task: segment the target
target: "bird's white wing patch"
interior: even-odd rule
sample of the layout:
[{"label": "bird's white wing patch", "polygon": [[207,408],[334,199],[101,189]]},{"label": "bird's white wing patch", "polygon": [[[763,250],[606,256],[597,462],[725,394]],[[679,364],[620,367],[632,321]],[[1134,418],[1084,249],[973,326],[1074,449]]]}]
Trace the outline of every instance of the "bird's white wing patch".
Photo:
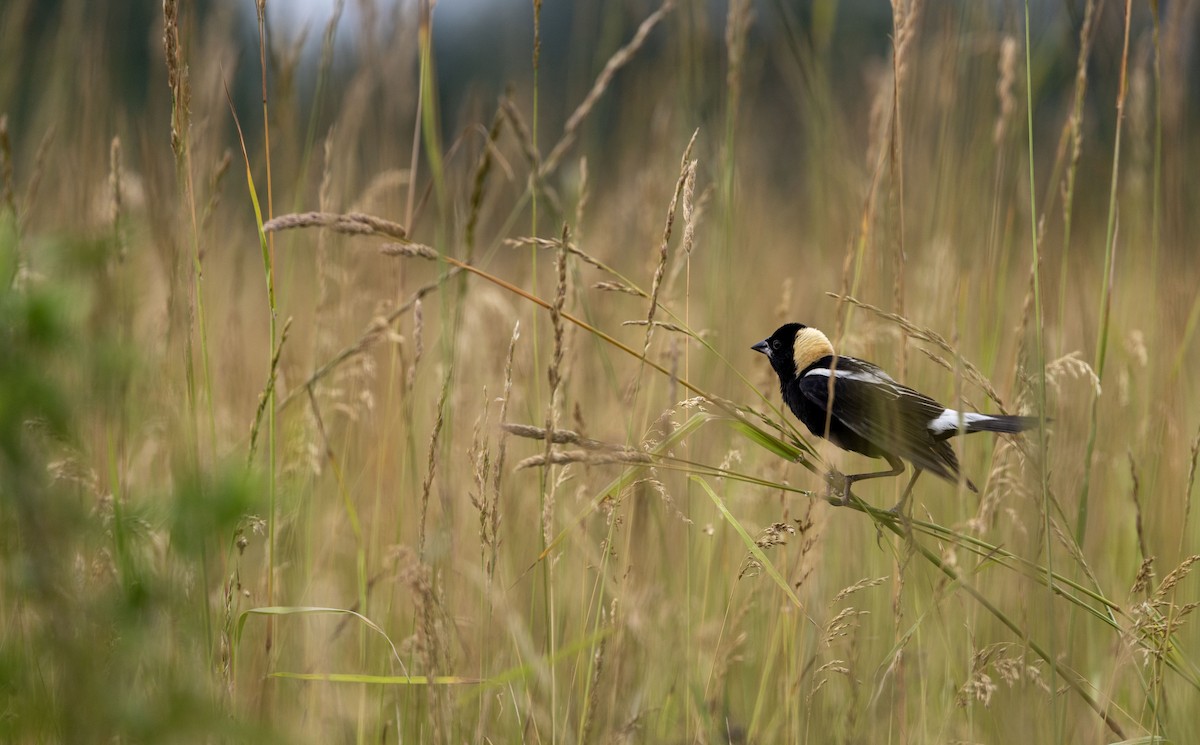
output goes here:
[{"label": "bird's white wing patch", "polygon": [[[959,429],[960,425],[960,412],[947,408],[937,417],[929,422],[928,428],[932,433],[939,434]],[[992,418],[986,415],[975,413],[962,413],[961,418],[962,429],[966,429],[973,423],[986,420]]]},{"label": "bird's white wing patch", "polygon": [[[884,373],[880,373],[864,371],[843,369],[837,369],[835,373],[837,378],[891,387],[895,385],[895,381]],[[816,376],[829,377],[832,371],[827,368],[816,368],[805,373],[804,377]]]}]

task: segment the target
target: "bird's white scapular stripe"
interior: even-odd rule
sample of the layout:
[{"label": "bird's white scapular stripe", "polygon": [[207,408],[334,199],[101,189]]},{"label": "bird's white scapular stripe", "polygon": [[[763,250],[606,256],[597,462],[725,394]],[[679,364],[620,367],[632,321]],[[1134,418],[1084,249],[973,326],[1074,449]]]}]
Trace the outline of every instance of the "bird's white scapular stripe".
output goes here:
[{"label": "bird's white scapular stripe", "polygon": [[[928,429],[932,432],[940,434],[948,431],[957,430],[960,426],[960,412],[947,408],[936,418],[929,422]],[[965,429],[974,423],[991,419],[991,416],[975,413],[963,413],[961,417],[961,426]]]},{"label": "bird's white scapular stripe", "polygon": [[[836,369],[836,378],[885,385],[895,385],[895,380],[884,374],[840,369]],[[831,371],[826,368],[816,368],[805,373],[804,377],[816,375],[818,376],[829,377]]]}]

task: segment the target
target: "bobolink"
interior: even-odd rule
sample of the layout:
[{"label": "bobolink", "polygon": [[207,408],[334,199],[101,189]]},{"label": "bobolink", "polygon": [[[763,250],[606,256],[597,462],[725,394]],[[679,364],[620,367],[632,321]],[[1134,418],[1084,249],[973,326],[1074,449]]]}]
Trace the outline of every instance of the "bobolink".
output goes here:
[{"label": "bobolink", "polygon": [[[815,436],[825,437],[841,448],[875,458],[885,458],[891,470],[846,476],[840,504],[848,504],[852,484],[858,481],[902,474],[905,459],[912,463],[914,472],[893,512],[899,515],[920,473],[926,470],[955,483],[959,477],[959,463],[947,439],[956,435],[983,431],[1016,433],[1038,426],[1036,417],[986,415],[977,413],[959,413],[900,383],[874,364],[846,356],[837,356],[829,339],[820,330],[791,322],[751,348],[766,355],[779,378],[784,402]],[[965,481],[969,490],[979,491],[969,479]]]}]

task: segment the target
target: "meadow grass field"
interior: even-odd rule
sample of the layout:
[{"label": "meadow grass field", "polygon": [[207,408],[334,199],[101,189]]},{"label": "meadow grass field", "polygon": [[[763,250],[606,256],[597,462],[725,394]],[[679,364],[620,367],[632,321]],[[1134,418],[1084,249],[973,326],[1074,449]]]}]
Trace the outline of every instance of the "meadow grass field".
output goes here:
[{"label": "meadow grass field", "polygon": [[[1,8],[0,129],[0,735],[11,742],[1082,743],[1200,742],[1200,636],[1191,614],[1200,600],[1200,518],[1191,514],[1200,438],[1198,202],[1194,3],[887,3],[685,2],[576,3],[569,21],[537,0],[504,22],[529,42],[491,60],[437,32],[440,8],[359,4],[309,32],[315,56],[264,20],[243,49],[234,11],[166,0],[148,29],[122,22],[121,5],[64,0],[47,26],[33,0]],[[877,464],[814,439],[782,405],[774,372],[750,347],[788,320],[823,328],[837,347],[958,409],[1039,416],[1042,425],[1017,439],[984,434],[955,442],[965,472],[981,493],[927,476],[918,483],[908,524],[888,514],[906,478],[859,483],[847,508],[827,503],[826,473],[874,470]],[[122,46],[150,35],[152,65],[129,73]]]}]

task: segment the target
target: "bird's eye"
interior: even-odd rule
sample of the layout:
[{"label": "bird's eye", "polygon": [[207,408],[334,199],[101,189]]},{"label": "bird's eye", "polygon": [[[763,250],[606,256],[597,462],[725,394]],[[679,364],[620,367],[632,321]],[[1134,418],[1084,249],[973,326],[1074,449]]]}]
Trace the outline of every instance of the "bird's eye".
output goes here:
[{"label": "bird's eye", "polygon": [[778,340],[774,340],[772,343],[772,348],[775,350],[779,350],[781,347],[781,342]]}]

